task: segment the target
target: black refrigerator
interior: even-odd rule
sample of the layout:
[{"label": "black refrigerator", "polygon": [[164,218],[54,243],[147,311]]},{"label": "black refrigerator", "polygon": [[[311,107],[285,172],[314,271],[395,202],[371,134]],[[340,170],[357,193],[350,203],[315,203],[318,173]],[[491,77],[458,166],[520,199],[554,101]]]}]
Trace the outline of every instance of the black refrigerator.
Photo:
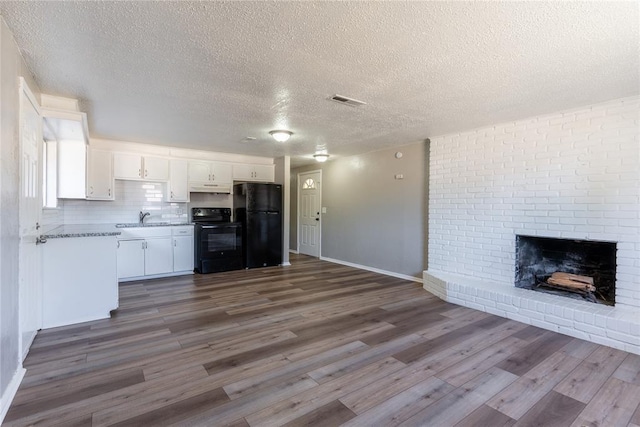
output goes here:
[{"label": "black refrigerator", "polygon": [[234,185],[234,221],[242,223],[242,236],[243,258],[245,268],[252,268],[281,265],[282,258],[282,186],[277,184],[251,183],[243,183]]}]

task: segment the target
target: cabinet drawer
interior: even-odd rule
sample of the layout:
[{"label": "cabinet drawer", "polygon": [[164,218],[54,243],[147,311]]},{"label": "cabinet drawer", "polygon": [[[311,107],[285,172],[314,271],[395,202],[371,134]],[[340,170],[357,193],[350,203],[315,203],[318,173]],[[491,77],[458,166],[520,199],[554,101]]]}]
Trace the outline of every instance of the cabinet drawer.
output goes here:
[{"label": "cabinet drawer", "polygon": [[192,226],[176,226],[172,227],[172,235],[175,236],[193,236],[194,232],[194,227]]},{"label": "cabinet drawer", "polygon": [[172,234],[171,227],[143,227],[139,228],[125,228],[119,229],[122,235],[118,236],[118,240],[134,239],[156,237],[170,237]]}]

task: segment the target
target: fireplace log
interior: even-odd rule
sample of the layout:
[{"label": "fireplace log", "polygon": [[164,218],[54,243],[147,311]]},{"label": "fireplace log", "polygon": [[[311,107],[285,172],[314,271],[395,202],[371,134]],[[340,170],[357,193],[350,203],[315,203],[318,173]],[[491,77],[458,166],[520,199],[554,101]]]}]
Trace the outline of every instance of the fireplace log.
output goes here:
[{"label": "fireplace log", "polygon": [[551,277],[547,281],[548,284],[564,288],[574,289],[581,290],[587,292],[593,292],[597,289],[593,285],[586,283],[572,280],[568,279]]},{"label": "fireplace log", "polygon": [[572,281],[585,283],[590,285],[594,285],[594,281],[593,277],[587,276],[578,275],[569,273],[561,272],[554,272],[551,277],[555,279],[571,280]]}]

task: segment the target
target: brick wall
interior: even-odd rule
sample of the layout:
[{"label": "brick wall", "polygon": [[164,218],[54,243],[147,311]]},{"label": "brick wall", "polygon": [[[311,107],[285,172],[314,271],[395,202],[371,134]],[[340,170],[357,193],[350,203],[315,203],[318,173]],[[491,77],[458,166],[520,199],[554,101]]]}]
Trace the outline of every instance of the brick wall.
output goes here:
[{"label": "brick wall", "polygon": [[613,241],[618,242],[616,288],[616,305],[640,308],[640,149],[639,132],[640,98],[629,98],[572,110],[435,138],[431,140],[429,196],[429,271],[455,274],[514,286],[515,234],[550,237]]}]

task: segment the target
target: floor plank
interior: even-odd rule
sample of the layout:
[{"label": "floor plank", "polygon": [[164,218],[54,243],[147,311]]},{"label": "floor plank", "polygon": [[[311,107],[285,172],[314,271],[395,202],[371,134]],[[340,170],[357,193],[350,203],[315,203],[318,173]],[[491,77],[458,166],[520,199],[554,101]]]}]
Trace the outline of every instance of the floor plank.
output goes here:
[{"label": "floor plank", "polygon": [[345,406],[339,400],[335,400],[315,410],[314,410],[283,425],[286,427],[305,427],[320,426],[324,427],[337,426],[341,425],[355,416],[355,414]]},{"label": "floor plank", "polygon": [[516,421],[500,412],[486,405],[483,405],[465,418],[459,423],[454,426],[457,427],[476,427],[480,426],[503,427],[510,427],[514,425]]},{"label": "floor plank", "polygon": [[461,421],[481,406],[488,399],[512,383],[518,377],[508,372],[494,367],[448,394],[441,399],[412,416],[400,425],[405,426],[422,426],[427,424],[437,426],[452,426]]},{"label": "floor plank", "polygon": [[386,425],[490,426],[533,425],[542,421],[549,425],[640,425],[640,357],[448,303],[429,294],[417,283],[292,254],[290,266],[129,282],[120,285],[120,307],[110,319],[40,331],[24,364],[28,370],[4,421],[5,426],[49,425],[76,426],[129,425],[229,425],[233,426],[322,425]]},{"label": "floor plank", "polygon": [[622,351],[605,347],[601,347],[596,350],[574,370],[561,382],[554,389],[554,390],[567,396],[571,397],[584,403],[588,403],[601,387],[614,372],[626,357],[628,354]]},{"label": "floor plank", "polygon": [[529,427],[538,426],[559,427],[571,425],[578,415],[585,407],[584,403],[561,394],[554,391],[550,391],[531,408],[515,425],[517,427]]},{"label": "floor plank", "polygon": [[588,426],[592,427],[601,426],[626,426],[640,403],[640,386],[634,385],[615,378],[610,378],[603,386],[578,417],[573,424],[573,426]]}]

